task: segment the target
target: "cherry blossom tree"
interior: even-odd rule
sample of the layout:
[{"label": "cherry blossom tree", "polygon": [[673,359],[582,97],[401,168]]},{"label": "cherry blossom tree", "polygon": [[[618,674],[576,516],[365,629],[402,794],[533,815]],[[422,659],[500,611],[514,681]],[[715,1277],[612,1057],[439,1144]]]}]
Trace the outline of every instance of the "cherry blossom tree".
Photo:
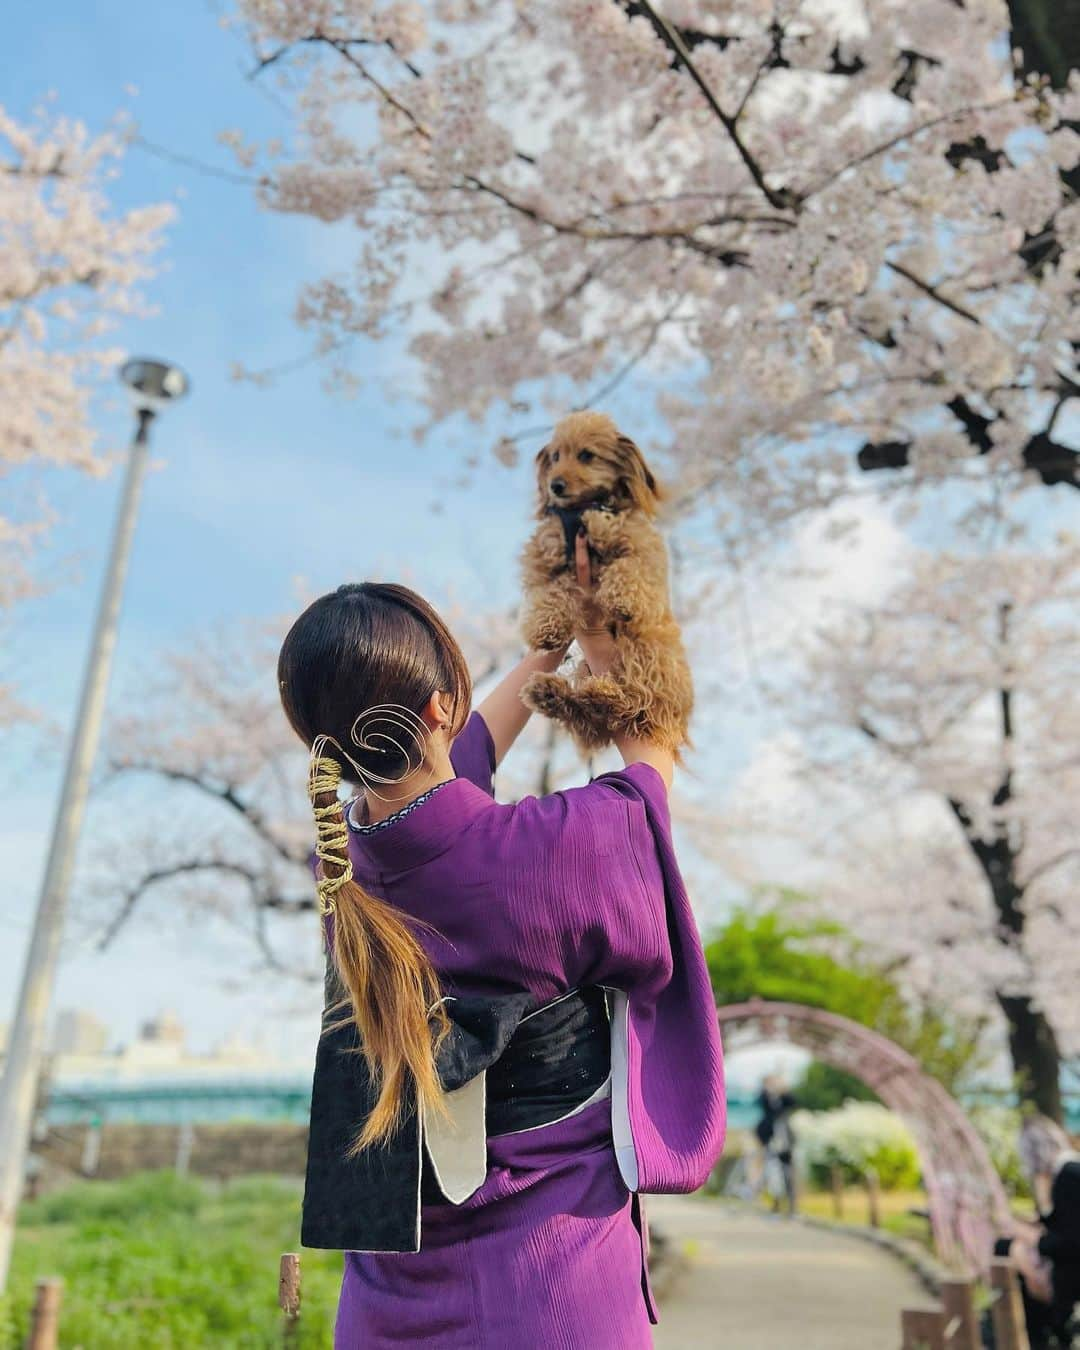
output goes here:
[{"label": "cherry blossom tree", "polygon": [[[813,679],[786,704],[848,746],[838,765],[808,736],[814,770],[859,768],[888,799],[917,802],[920,813],[885,814],[905,847],[851,847],[831,861],[856,883],[836,895],[871,922],[878,895],[882,938],[897,944],[913,977],[938,978],[959,951],[954,984],[1001,1009],[1025,1091],[1055,1110],[1057,1060],[1078,1034],[1061,993],[1076,981],[1065,940],[1076,921],[1063,892],[1074,863],[1062,814],[1069,763],[1060,738],[1070,701],[1062,678],[1072,632],[1057,606],[1072,583],[1072,546],[1050,547],[1031,498],[1051,506],[1077,484],[1080,216],[1080,96],[1073,5],[1037,0],[560,0],[531,8],[497,0],[237,0],[252,39],[256,78],[276,80],[295,111],[294,139],[285,147],[235,144],[244,158],[263,161],[266,206],[356,227],[356,263],[304,287],[296,314],[332,367],[346,370],[354,339],[400,336],[421,371],[431,425],[464,416],[507,462],[569,404],[623,399],[638,425],[660,429],[656,450],[685,526],[675,540],[688,568],[715,585],[717,551],[736,566],[776,544],[788,524],[870,493],[946,545],[876,612],[873,601],[812,658]],[[1044,557],[1018,552],[1026,528]],[[855,816],[868,814],[862,796],[847,796]]]},{"label": "cherry blossom tree", "polygon": [[[404,0],[238,0],[255,47],[258,78],[277,78],[294,101],[297,134],[289,148],[265,147],[267,206],[357,226],[356,265],[304,287],[297,314],[332,363],[347,363],[351,339],[404,333],[421,368],[432,421],[458,415],[504,426],[493,452],[505,460],[567,402],[601,403],[636,370],[634,416],[666,425],[664,454],[678,509],[704,511],[731,555],[774,535],[779,522],[871,485],[900,494],[909,507],[929,497],[976,526],[1025,489],[1079,481],[1068,429],[1077,392],[1080,80],[1071,72],[1063,89],[1018,67],[1009,49],[1010,14],[1002,0],[849,0],[671,0],[662,7],[634,0],[555,0],[541,7],[463,0],[421,6]],[[1020,35],[1029,4],[1017,1],[1011,29]],[[953,498],[934,490],[953,480],[969,489]],[[249,161],[261,153],[233,134]]]},{"label": "cherry blossom tree", "polygon": [[[103,378],[112,378],[122,353],[105,339],[117,321],[141,310],[140,285],[150,277],[173,208],[160,205],[117,211],[109,204],[109,188],[125,149],[121,128],[93,137],[82,124],[45,110],[27,124],[0,107],[0,477],[48,464],[96,474],[107,471],[109,459],[100,453],[91,416],[93,391]],[[0,608],[6,608],[34,591],[29,554],[49,522],[47,507],[28,496],[25,510],[10,506],[10,495],[0,516]]]},{"label": "cherry blossom tree", "polygon": [[[1066,540],[1054,555],[1004,550],[992,555],[916,553],[910,573],[879,604],[835,606],[806,650],[802,676],[782,692],[802,735],[786,757],[815,830],[822,863],[819,884],[830,905],[875,951],[898,962],[910,986],[973,1011],[995,1005],[1003,1017],[1019,1089],[1042,1109],[1060,1118],[1059,1067],[1063,1055],[1080,1055],[1080,1024],[1074,992],[1080,982],[1080,848],[1076,840],[1074,804],[1080,791],[1080,704],[1074,688],[1080,653],[1080,545]],[[775,822],[779,799],[773,783],[762,796]]]}]

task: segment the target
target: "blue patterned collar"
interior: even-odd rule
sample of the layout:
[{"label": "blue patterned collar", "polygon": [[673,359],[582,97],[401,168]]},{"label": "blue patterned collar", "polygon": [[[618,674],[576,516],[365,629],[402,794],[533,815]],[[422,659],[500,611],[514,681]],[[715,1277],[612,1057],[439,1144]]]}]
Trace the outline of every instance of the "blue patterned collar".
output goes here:
[{"label": "blue patterned collar", "polygon": [[346,813],[346,820],[350,829],[360,835],[371,835],[388,827],[408,815],[435,795],[451,779],[438,783],[402,807],[381,820],[371,824],[361,824],[354,821],[353,810],[357,803],[364,799],[358,797],[350,803]]}]

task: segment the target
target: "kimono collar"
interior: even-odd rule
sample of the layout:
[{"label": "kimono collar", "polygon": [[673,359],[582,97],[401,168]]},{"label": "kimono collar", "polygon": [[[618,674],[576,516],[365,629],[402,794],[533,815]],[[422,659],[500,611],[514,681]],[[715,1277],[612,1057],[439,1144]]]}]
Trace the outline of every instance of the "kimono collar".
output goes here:
[{"label": "kimono collar", "polygon": [[458,777],[443,784],[428,798],[384,828],[365,834],[349,829],[349,852],[356,873],[370,877],[381,873],[406,871],[427,862],[447,850],[476,819],[494,805],[492,798],[468,779]]}]

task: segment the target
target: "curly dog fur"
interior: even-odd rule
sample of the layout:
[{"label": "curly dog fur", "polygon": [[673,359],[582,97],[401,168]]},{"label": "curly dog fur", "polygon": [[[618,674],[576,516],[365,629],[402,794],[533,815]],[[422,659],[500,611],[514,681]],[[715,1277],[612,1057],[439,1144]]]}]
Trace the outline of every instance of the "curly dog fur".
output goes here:
[{"label": "curly dog fur", "polygon": [[583,596],[576,579],[572,556],[572,535],[564,526],[562,516],[575,525],[578,513],[588,541],[595,579],[594,599],[616,640],[616,656],[610,671],[596,677],[582,661],[569,678],[559,674],[534,674],[521,694],[527,705],[565,726],[585,753],[609,743],[615,735],[626,734],[661,743],[677,754],[688,742],[688,725],[693,702],[692,682],[679,628],[668,604],[668,553],[653,521],[662,494],[638,447],[604,414],[580,411],[563,419],[537,458],[539,524],[527,544],[522,559],[525,595],[524,636],[531,647],[546,650],[564,649],[582,623]]}]

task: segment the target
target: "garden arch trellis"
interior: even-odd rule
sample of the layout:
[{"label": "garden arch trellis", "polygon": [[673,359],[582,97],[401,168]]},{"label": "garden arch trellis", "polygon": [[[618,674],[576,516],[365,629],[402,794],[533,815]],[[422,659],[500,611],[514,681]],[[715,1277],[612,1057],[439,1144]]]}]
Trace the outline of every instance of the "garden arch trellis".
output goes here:
[{"label": "garden arch trellis", "polygon": [[892,1041],[869,1028],[827,1011],[799,1004],[754,1000],[717,1009],[727,1053],[767,1040],[782,1040],[810,1051],[816,1059],[857,1076],[891,1109],[903,1118],[915,1140],[920,1157],[935,1242],[941,1258],[952,1266],[966,1265],[977,1272],[986,1271],[992,1252],[993,1238],[1009,1222],[1009,1201],[983,1142],[957,1102],[937,1080],[924,1073],[913,1058]]}]

